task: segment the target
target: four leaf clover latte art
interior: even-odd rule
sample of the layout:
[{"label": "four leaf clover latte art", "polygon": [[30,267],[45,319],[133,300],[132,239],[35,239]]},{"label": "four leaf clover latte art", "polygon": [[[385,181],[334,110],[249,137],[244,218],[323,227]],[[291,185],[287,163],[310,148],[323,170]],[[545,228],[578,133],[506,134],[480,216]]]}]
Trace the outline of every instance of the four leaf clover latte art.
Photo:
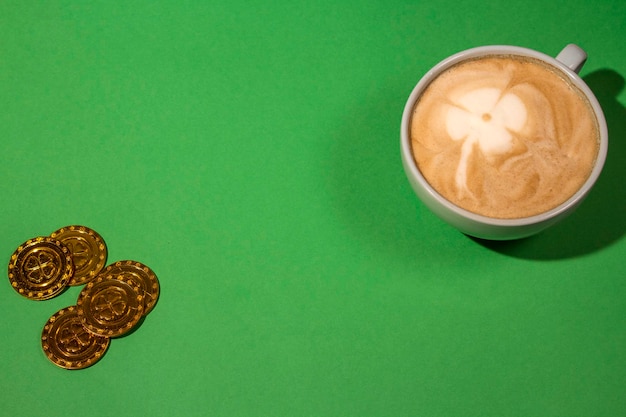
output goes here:
[{"label": "four leaf clover latte art", "polygon": [[506,93],[496,88],[481,88],[471,91],[459,98],[457,103],[448,110],[446,120],[447,132],[454,141],[463,140],[461,155],[455,178],[456,183],[460,190],[467,190],[467,169],[468,159],[476,143],[479,145],[480,150],[487,154],[501,154],[511,151],[513,137],[510,131],[517,132],[524,126],[527,116],[526,108],[523,102],[513,93]]},{"label": "four leaf clover latte art", "polygon": [[419,170],[432,188],[451,203],[468,211],[493,218],[507,219],[528,217],[549,211],[564,202],[578,190],[589,176],[598,152],[599,136],[597,124],[586,98],[573,84],[542,63],[529,58],[509,55],[492,55],[460,62],[445,70],[429,83],[416,102],[410,124],[412,153]]}]

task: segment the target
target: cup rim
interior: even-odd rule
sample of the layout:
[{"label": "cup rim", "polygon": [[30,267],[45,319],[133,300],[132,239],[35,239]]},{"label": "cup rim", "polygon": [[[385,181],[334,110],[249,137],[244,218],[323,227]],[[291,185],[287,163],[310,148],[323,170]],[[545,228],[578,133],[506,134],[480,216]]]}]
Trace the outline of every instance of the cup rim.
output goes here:
[{"label": "cup rim", "polygon": [[[414,87],[405,105],[401,123],[401,144],[405,168],[409,170],[412,176],[428,194],[448,210],[477,223],[495,226],[517,227],[541,223],[565,214],[574,206],[578,205],[589,192],[601,174],[606,158],[608,147],[608,131],[603,111],[597,99],[592,91],[577,73],[555,58],[541,52],[524,47],[508,45],[485,45],[460,51],[442,60],[425,73]],[[496,218],[483,215],[465,209],[451,202],[433,188],[419,170],[413,156],[410,135],[410,123],[414,106],[421,93],[440,73],[459,62],[472,58],[490,55],[519,55],[538,59],[558,69],[572,81],[585,95],[594,111],[598,125],[599,133],[599,144],[598,153],[593,167],[587,179],[575,193],[562,203],[547,211],[531,216],[516,218]]]}]

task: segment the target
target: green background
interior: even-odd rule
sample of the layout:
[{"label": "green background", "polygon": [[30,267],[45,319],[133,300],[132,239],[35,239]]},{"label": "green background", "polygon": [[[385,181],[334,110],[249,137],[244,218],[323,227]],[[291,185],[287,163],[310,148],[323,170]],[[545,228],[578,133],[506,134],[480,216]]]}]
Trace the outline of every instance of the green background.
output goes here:
[{"label": "green background", "polygon": [[[579,1],[511,0],[262,2],[258,1],[4,1],[0,2],[0,188],[1,199],[0,254],[6,266],[18,244],[70,224],[87,225],[103,235],[109,250],[108,263],[129,258],[149,265],[160,278],[161,296],[156,307],[134,334],[113,340],[105,358],[86,370],[68,371],[55,367],[42,353],[40,334],[45,321],[58,309],[75,303],[80,288],[74,287],[54,299],[38,303],[19,296],[6,280],[0,280],[0,415],[7,416],[604,416],[626,415],[626,163],[626,2],[618,0]],[[436,218],[414,196],[402,169],[399,152],[399,124],[405,101],[420,77],[440,60],[463,49],[486,44],[513,44],[555,55],[571,41],[586,49],[590,58],[581,73],[605,109],[611,142],[605,170],[592,194],[574,215],[539,236],[516,242],[481,242],[465,236]]]}]

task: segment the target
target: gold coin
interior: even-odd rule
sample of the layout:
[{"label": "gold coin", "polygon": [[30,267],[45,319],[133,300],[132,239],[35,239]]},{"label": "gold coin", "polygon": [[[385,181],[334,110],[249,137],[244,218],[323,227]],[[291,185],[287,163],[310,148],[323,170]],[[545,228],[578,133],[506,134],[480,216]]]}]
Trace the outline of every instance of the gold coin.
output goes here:
[{"label": "gold coin", "polygon": [[72,286],[81,285],[95,278],[101,271],[106,263],[107,255],[107,248],[101,236],[97,232],[87,227],[83,226],[72,225],[60,229],[52,233],[51,237],[57,239],[69,248],[74,263],[75,269],[74,274],[68,285]]},{"label": "gold coin", "polygon": [[132,280],[137,286],[141,288],[144,302],[144,316],[151,312],[155,305],[158,299],[160,291],[160,284],[154,272],[147,266],[139,262],[130,260],[116,262],[106,267],[102,273],[105,275],[110,274]]},{"label": "gold coin", "polygon": [[88,283],[79,294],[77,302],[77,311],[83,325],[88,331],[98,336],[111,337],[117,337],[127,333],[139,322],[143,314],[143,301],[142,290],[130,279],[110,274],[100,274],[96,279]]},{"label": "gold coin", "polygon": [[74,272],[74,264],[69,249],[59,241],[50,237],[38,237],[21,244],[9,259],[8,274],[12,287],[21,295],[33,300],[44,300],[54,297],[63,291],[66,287]]},{"label": "gold coin", "polygon": [[102,358],[110,343],[110,338],[93,335],[84,328],[78,316],[76,307],[72,306],[60,310],[48,320],[43,329],[41,339],[42,347],[48,359],[61,368],[70,369],[80,369],[88,367]]}]

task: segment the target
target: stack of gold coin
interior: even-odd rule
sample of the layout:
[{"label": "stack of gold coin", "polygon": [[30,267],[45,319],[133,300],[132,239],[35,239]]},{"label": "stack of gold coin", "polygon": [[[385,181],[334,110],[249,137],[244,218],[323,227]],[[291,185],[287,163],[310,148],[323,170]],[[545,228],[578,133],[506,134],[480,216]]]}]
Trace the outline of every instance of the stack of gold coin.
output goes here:
[{"label": "stack of gold coin", "polygon": [[93,230],[84,226],[69,226],[57,230],[49,236],[31,239],[20,245],[11,257],[9,265],[9,279],[13,288],[21,295],[32,300],[47,300],[60,294],[68,286],[84,285],[75,304],[60,310],[50,317],[43,329],[41,339],[43,351],[55,365],[67,369],[82,369],[99,361],[110,345],[110,339],[128,334],[139,326],[147,314],[152,311],[159,297],[160,288],[158,279],[149,267],[137,261],[119,261],[105,267],[107,256],[107,248],[101,236]]},{"label": "stack of gold coin", "polygon": [[30,239],[18,247],[11,257],[8,269],[8,275],[12,286],[20,295],[33,300],[47,300],[60,294],[69,286],[81,285],[95,278],[104,267],[107,257],[107,248],[101,236],[93,230],[84,226],[67,226],[54,232],[49,236]]},{"label": "stack of gold coin", "polygon": [[160,290],[158,279],[152,270],[144,264],[134,261],[120,261],[108,266],[92,280],[87,283],[78,296],[76,305],[61,310],[51,317],[44,327],[42,334],[42,347],[48,358],[56,365],[68,369],[81,369],[96,363],[108,348],[111,338],[127,335],[139,325],[156,304]]}]

